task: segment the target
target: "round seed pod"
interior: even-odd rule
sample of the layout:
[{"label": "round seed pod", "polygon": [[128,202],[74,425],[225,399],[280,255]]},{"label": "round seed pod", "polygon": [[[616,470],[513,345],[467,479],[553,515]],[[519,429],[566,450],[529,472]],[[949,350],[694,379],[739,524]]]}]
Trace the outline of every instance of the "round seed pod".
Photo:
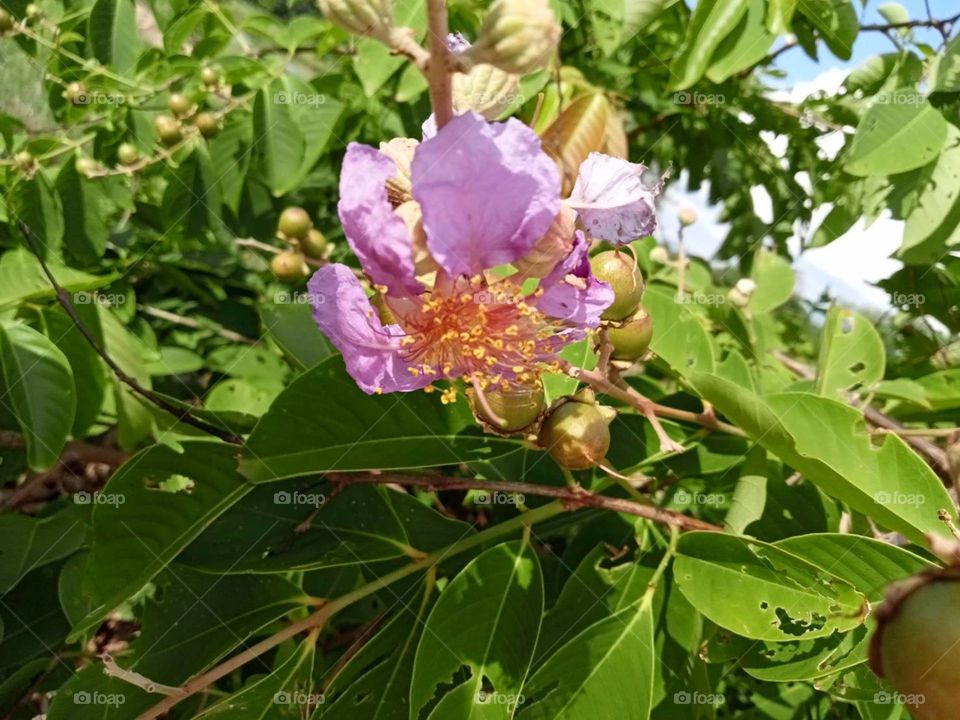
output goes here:
[{"label": "round seed pod", "polygon": [[543,422],[538,439],[539,443],[561,467],[571,470],[581,470],[596,466],[602,461],[609,449],[610,441],[609,423],[612,418],[603,413],[599,407],[589,402],[582,402],[571,398],[554,408]]},{"label": "round seed pod", "polygon": [[634,259],[627,254],[617,251],[606,251],[593,256],[590,261],[594,275],[600,280],[609,284],[614,291],[614,301],[600,316],[606,320],[624,320],[637,310],[645,288],[643,277]]}]

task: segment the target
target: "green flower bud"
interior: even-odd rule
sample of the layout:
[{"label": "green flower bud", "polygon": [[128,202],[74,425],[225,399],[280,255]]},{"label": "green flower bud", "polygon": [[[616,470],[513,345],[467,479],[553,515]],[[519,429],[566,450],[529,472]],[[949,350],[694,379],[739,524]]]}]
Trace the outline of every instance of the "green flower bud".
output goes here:
[{"label": "green flower bud", "polygon": [[625,253],[617,251],[606,251],[592,257],[590,261],[594,275],[600,280],[609,284],[613,290],[615,298],[613,302],[601,316],[605,320],[623,320],[635,312],[641,300],[645,287],[643,278],[634,258]]},{"label": "green flower bud", "polygon": [[492,417],[474,392],[471,397],[470,402],[475,415],[482,423],[493,431],[507,434],[519,432],[531,427],[536,421],[545,407],[545,398],[542,385],[538,380],[536,384],[514,384],[505,389],[500,387],[484,390],[484,396],[489,409],[497,417]]},{"label": "green flower bud", "polygon": [[392,0],[317,0],[318,7],[328,19],[347,30],[358,35],[374,37],[382,41],[387,41],[394,26]]},{"label": "green flower bud", "polygon": [[957,568],[929,572],[901,582],[888,589],[887,599],[877,611],[877,629],[871,641],[870,662],[875,673],[887,680],[897,692],[915,720],[939,720],[957,716],[957,689],[960,685],[960,612],[960,574]]},{"label": "green flower bud", "polygon": [[590,402],[583,402],[576,398],[570,398],[553,409],[542,424],[538,440],[540,446],[548,452],[558,465],[569,470],[579,470],[593,467],[602,462],[609,448],[610,440],[609,423],[615,415],[611,408],[603,408]]},{"label": "green flower bud", "polygon": [[27,21],[32,23],[37,22],[44,17],[44,12],[39,6],[33,3],[29,3],[25,8],[24,14]]},{"label": "green flower bud", "polygon": [[487,63],[509,73],[523,74],[539,70],[547,65],[559,42],[561,31],[547,0],[495,0],[482,22],[476,43],[459,56],[475,64]]},{"label": "green flower bud", "polygon": [[303,208],[296,206],[292,206],[284,209],[280,216],[278,224],[278,230],[285,238],[300,240],[307,237],[309,230],[313,226],[312,221],[309,215]]},{"label": "green flower bud", "polygon": [[293,251],[283,251],[274,256],[271,262],[271,268],[274,273],[281,281],[288,282],[295,282],[307,275],[309,271],[304,257],[301,253]]},{"label": "green flower bud", "polygon": [[31,153],[25,150],[19,152],[14,155],[14,163],[17,168],[25,172],[31,172],[35,167],[35,160]]},{"label": "green flower bud", "polygon": [[610,327],[606,332],[613,349],[612,359],[626,361],[635,361],[642,357],[648,350],[653,334],[653,320],[647,311],[642,307],[620,327]]}]

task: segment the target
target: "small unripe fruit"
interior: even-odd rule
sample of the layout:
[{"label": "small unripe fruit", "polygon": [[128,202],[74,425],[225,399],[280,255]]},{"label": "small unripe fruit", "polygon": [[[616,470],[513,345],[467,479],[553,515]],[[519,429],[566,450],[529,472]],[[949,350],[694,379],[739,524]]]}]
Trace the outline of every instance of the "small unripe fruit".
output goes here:
[{"label": "small unripe fruit", "polygon": [[155,128],[163,144],[168,146],[173,145],[181,141],[183,137],[181,125],[176,119],[168,115],[160,115],[155,118],[154,122]]},{"label": "small unripe fruit", "polygon": [[746,307],[756,289],[756,282],[749,278],[741,278],[728,293],[728,297],[733,304],[739,307]]},{"label": "small unripe fruit", "polygon": [[67,86],[64,92],[64,98],[69,102],[76,105],[83,104],[86,94],[86,88],[81,82],[70,82]]},{"label": "small unripe fruit", "polygon": [[120,163],[128,166],[134,164],[139,161],[140,157],[139,152],[135,146],[129,143],[123,143],[118,147],[117,156]]},{"label": "small unripe fruit", "polygon": [[299,246],[304,255],[312,259],[320,259],[324,257],[328,244],[326,239],[320,231],[311,227],[308,231],[307,236],[299,241]]},{"label": "small unripe fruit", "polygon": [[524,74],[538,70],[546,66],[555,51],[561,35],[561,31],[547,0],[494,0],[482,22],[476,43],[464,52],[463,56],[475,63],[488,63],[509,73]]},{"label": "small unripe fruit", "polygon": [[12,16],[5,9],[0,9],[0,34],[3,34],[13,29],[14,25]]},{"label": "small unripe fruit", "polygon": [[539,443],[561,467],[571,470],[581,470],[596,466],[604,459],[610,444],[609,420],[598,406],[591,403],[569,400],[556,407],[544,421],[539,434]]},{"label": "small unripe fruit", "polygon": [[170,95],[168,102],[168,107],[173,114],[178,117],[189,115],[193,106],[189,98],[180,93],[174,93]]},{"label": "small unripe fruit", "polygon": [[220,128],[219,121],[216,116],[208,112],[200,112],[193,121],[202,136],[206,138],[212,137],[218,133]]},{"label": "small unripe fruit", "polygon": [[280,216],[278,224],[278,231],[283,235],[291,239],[301,240],[307,237],[309,231],[312,226],[312,221],[309,215],[303,208],[296,206],[292,206],[284,209]]},{"label": "small unripe fruit", "polygon": [[99,164],[94,159],[84,156],[76,158],[75,164],[75,168],[78,173],[87,177],[90,177],[96,174],[100,168]]},{"label": "small unripe fruit", "polygon": [[30,22],[37,22],[43,18],[44,14],[41,8],[35,4],[31,3],[26,6],[24,13],[26,18]]},{"label": "small unripe fruit", "polygon": [[215,87],[219,84],[221,77],[219,71],[211,67],[206,67],[201,70],[201,80],[204,85],[208,87]]},{"label": "small unripe fruit", "polygon": [[666,264],[670,261],[670,255],[666,248],[662,246],[656,246],[650,250],[649,260],[654,263],[663,265]]},{"label": "small unripe fruit", "polygon": [[513,433],[521,431],[533,425],[545,407],[545,398],[542,385],[538,382],[534,384],[524,383],[511,385],[505,389],[500,387],[484,390],[484,397],[489,408],[496,417],[491,417],[475,393],[471,398],[471,406],[478,419],[494,430],[505,433]]},{"label": "small unripe fruit", "polygon": [[355,34],[374,37],[383,40],[388,39],[394,24],[393,19],[393,0],[317,0],[317,4],[325,16],[332,22]]},{"label": "small unripe fruit", "polygon": [[931,572],[903,581],[889,590],[887,599],[877,612],[878,627],[871,643],[870,660],[874,672],[887,680],[902,697],[902,702],[907,705],[914,720],[940,720],[957,717],[957,689],[960,685],[960,594],[960,579],[956,568]]},{"label": "small unripe fruit", "polygon": [[24,150],[19,152],[14,155],[14,162],[17,168],[25,172],[32,170],[35,166],[35,162],[34,158],[30,152]]},{"label": "small unripe fruit", "polygon": [[698,218],[696,211],[691,207],[683,207],[678,213],[678,218],[681,225],[686,227],[695,223]]},{"label": "small unripe fruit", "polygon": [[626,361],[634,361],[642,357],[648,350],[653,334],[653,320],[647,311],[641,307],[631,318],[620,327],[612,327],[607,330],[607,336],[613,348],[612,359]]},{"label": "small unripe fruit", "polygon": [[271,262],[271,268],[275,275],[281,280],[285,282],[294,282],[303,278],[308,272],[304,256],[300,253],[292,251],[283,251],[274,256]]},{"label": "small unripe fruit", "polygon": [[592,257],[590,261],[593,272],[596,278],[610,285],[614,293],[614,301],[600,316],[606,320],[622,320],[628,317],[637,309],[645,288],[643,277],[634,259],[625,253],[617,251],[606,251]]}]

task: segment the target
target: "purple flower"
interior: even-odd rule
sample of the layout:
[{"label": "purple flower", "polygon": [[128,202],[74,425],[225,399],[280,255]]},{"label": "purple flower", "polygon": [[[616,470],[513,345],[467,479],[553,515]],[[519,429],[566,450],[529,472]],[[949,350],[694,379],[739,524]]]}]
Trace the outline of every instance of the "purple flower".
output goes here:
[{"label": "purple flower", "polygon": [[[353,271],[342,265],[325,265],[308,283],[316,322],[344,356],[347,369],[367,393],[405,391],[428,387],[434,380],[464,378],[482,385],[533,381],[545,369],[556,369],[556,352],[597,325],[600,313],[613,301],[611,289],[591,276],[587,241],[581,232],[571,244],[572,248],[534,289],[524,284],[525,274],[505,275],[501,267],[522,260],[550,228],[561,209],[559,173],[553,161],[543,152],[537,134],[516,120],[491,124],[472,112],[454,118],[436,135],[417,146],[411,166],[412,194],[420,209],[427,248],[438,270],[417,276],[410,230],[390,202],[384,184],[398,173],[393,160],[371,147],[350,144],[341,176],[339,212],[347,239],[381,297],[386,323],[372,305]],[[455,389],[444,392],[445,402],[455,398]]]},{"label": "purple flower", "polygon": [[636,239],[652,234],[656,227],[654,198],[662,191],[662,182],[652,187],[643,184],[642,176],[646,169],[644,165],[631,163],[625,160],[594,152],[581,164],[576,182],[567,204],[577,212],[590,235],[617,245],[626,244]]}]

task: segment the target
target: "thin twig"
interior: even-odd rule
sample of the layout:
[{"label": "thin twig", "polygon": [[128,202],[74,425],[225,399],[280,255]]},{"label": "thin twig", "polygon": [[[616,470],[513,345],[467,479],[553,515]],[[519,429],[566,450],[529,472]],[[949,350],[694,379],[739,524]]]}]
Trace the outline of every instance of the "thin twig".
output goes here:
[{"label": "thin twig", "polygon": [[19,224],[31,250],[38,260],[44,273],[55,290],[56,298],[78,330],[120,381],[126,385],[135,393],[175,417],[177,421],[189,425],[232,444],[243,445],[243,440],[236,435],[204,421],[143,387],[138,381],[126,373],[109,355],[101,346],[79,316],[67,290],[56,280],[37,245],[37,239],[29,226],[21,220]]},{"label": "thin twig", "polygon": [[428,20],[428,36],[430,56],[426,74],[429,84],[431,102],[438,131],[452,118],[452,83],[449,70],[451,65],[450,52],[447,42],[448,30],[448,22],[446,0],[427,0]]}]

